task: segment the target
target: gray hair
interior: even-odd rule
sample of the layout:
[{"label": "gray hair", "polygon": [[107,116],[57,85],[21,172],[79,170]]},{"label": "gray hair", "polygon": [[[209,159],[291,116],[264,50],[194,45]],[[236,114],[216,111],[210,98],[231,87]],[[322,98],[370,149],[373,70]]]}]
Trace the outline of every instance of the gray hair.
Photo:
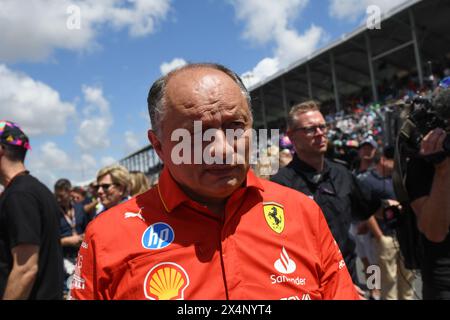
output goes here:
[{"label": "gray hair", "polygon": [[228,75],[239,87],[247,102],[250,112],[251,118],[252,116],[251,99],[250,94],[239,76],[233,71],[222,65],[214,63],[191,63],[193,64],[188,64],[174,70],[156,80],[150,88],[147,100],[148,107],[152,128],[160,139],[162,135],[161,124],[164,119],[166,111],[166,101],[165,97],[167,84],[170,77],[180,71],[188,69],[199,68],[209,68],[221,71]]}]

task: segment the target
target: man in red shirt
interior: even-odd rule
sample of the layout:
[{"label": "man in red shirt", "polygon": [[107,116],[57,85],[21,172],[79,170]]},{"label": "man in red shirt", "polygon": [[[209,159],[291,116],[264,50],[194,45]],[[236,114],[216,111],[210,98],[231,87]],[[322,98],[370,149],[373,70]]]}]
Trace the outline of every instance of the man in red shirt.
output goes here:
[{"label": "man in red shirt", "polygon": [[[78,261],[71,294],[74,299],[148,299],[152,300],[173,299],[358,299],[343,259],[320,208],[306,196],[294,190],[257,178],[249,168],[249,157],[227,164],[198,162],[195,153],[185,149],[180,152],[178,141],[172,135],[178,129],[184,129],[195,138],[199,134],[193,121],[201,121],[202,129],[215,129],[214,143],[200,145],[202,154],[207,153],[216,159],[234,157],[239,144],[243,142],[248,155],[250,140],[247,134],[225,141],[224,135],[227,130],[250,129],[252,125],[249,94],[237,74],[217,64],[191,64],[176,70],[156,81],[150,90],[148,101],[153,130],[149,130],[149,139],[165,165],[158,186],[109,210],[108,214],[101,215],[89,225],[79,252]],[[188,161],[179,162],[179,156]]]}]

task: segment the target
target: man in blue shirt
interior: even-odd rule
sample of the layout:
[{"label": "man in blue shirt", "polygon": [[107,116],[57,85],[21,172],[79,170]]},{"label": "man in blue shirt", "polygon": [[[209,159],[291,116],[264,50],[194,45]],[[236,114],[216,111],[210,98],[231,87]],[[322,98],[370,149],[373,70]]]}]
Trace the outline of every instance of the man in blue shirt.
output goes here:
[{"label": "man in blue shirt", "polygon": [[[405,268],[394,228],[387,223],[382,219],[372,216],[368,221],[368,226],[374,238],[375,253],[381,273],[381,298],[385,300],[394,300],[398,299],[405,300],[411,300],[414,296],[414,291],[412,285],[414,279],[414,275],[412,271]],[[396,200],[392,180],[392,174],[394,166],[394,148],[389,146],[384,148],[382,156],[376,156],[376,167],[358,176],[358,179],[371,191],[371,198],[383,200]]]},{"label": "man in blue shirt", "polygon": [[84,210],[82,204],[73,202],[71,198],[71,191],[72,187],[70,181],[66,179],[59,179],[54,186],[54,192],[58,203],[60,207],[60,229],[61,243],[63,250],[64,269],[65,273],[64,278],[64,294],[67,294],[69,289],[67,285],[69,277],[74,273],[78,251],[84,239],[84,233],[89,220],[89,215]]}]

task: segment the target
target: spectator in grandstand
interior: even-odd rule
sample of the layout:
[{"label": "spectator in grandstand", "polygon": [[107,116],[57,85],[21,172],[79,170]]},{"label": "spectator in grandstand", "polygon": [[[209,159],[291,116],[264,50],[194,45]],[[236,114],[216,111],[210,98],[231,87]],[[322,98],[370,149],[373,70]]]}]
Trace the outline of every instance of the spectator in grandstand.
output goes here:
[{"label": "spectator in grandstand", "polygon": [[30,147],[28,138],[17,125],[9,121],[0,121],[0,183],[6,188],[0,197],[0,299],[10,300],[15,299],[61,299],[63,288],[63,264],[59,233],[59,208],[55,198],[51,191],[35,178],[29,174],[24,165],[25,156]]},{"label": "spectator in grandstand", "polygon": [[364,193],[356,179],[348,169],[325,158],[325,154],[327,150],[327,125],[318,104],[313,101],[309,101],[293,106],[288,116],[288,134],[295,147],[296,153],[292,162],[286,167],[281,169],[271,180],[302,192],[315,200],[319,205],[324,213],[332,233],[340,248],[355,284],[359,284],[356,269],[356,263],[355,245],[349,234],[350,223],[353,219],[366,220],[380,208],[380,203],[379,199],[370,198],[369,193]]},{"label": "spectator in grandstand", "polygon": [[293,157],[293,156],[290,150],[288,149],[282,149],[279,153],[279,157],[280,161],[279,163],[279,167],[282,168],[286,166],[292,161]]},{"label": "spectator in grandstand", "polygon": [[371,137],[361,142],[359,146],[358,153],[358,167],[354,172],[356,176],[364,173],[368,170],[371,169],[374,164],[375,157],[378,147],[377,142]]},{"label": "spectator in grandstand", "polygon": [[109,209],[130,198],[129,193],[131,185],[131,179],[129,171],[125,167],[115,164],[113,165],[107,166],[99,170],[97,174],[97,183],[95,186],[100,202],[102,206],[97,209],[98,210],[96,215],[98,215]]},{"label": "spectator in grandstand", "polygon": [[63,250],[63,254],[64,270],[65,274],[64,279],[64,296],[67,296],[69,289],[70,278],[74,273],[77,254],[84,237],[85,230],[89,220],[88,214],[84,211],[82,203],[77,203],[72,200],[71,193],[72,187],[70,181],[67,179],[58,179],[54,186],[54,193],[60,208],[60,231],[61,243]]},{"label": "spectator in grandstand", "polygon": [[149,189],[150,187],[149,179],[147,177],[143,172],[137,171],[132,171],[130,172],[131,184],[131,190],[130,194],[132,197],[143,193]]},{"label": "spectator in grandstand", "polygon": [[[414,275],[412,271],[405,268],[396,236],[394,227],[381,218],[377,218],[372,216],[367,223],[371,234],[373,235],[376,255],[376,259],[381,271],[381,298],[385,300],[412,300],[414,297],[414,292],[412,284],[414,280]],[[384,148],[383,152],[381,156],[377,156],[375,160],[376,166],[362,174],[357,178],[361,181],[369,188],[373,198],[377,198],[381,200],[392,199],[391,204],[395,204],[396,197],[394,192],[392,180],[392,174],[394,166],[394,148],[389,146]]]},{"label": "spectator in grandstand", "polygon": [[[299,192],[256,177],[249,167],[249,152],[251,141],[252,118],[249,93],[238,76],[230,70],[218,64],[189,64],[167,74],[155,82],[149,92],[148,102],[152,128],[148,133],[150,141],[165,165],[158,186],[112,209],[91,222],[86,233],[86,246],[80,249],[79,258],[82,262],[72,294],[77,299],[357,299],[358,297],[342,257],[318,205]],[[201,137],[209,129],[213,129],[215,138],[213,143],[193,142],[192,137]],[[204,161],[193,163],[196,156],[202,156],[205,151],[221,160],[208,164]],[[228,129],[246,131],[229,140],[224,138]],[[185,141],[173,140],[172,135],[175,131],[184,135]],[[180,142],[184,148],[183,155],[191,154],[179,163]],[[246,154],[236,154],[236,148],[243,144]],[[245,161],[221,164],[225,159],[241,159]],[[198,128],[196,120],[201,122],[202,132]]]},{"label": "spectator in grandstand", "polygon": [[293,157],[294,149],[292,143],[287,135],[283,134],[282,134],[280,138],[279,146],[280,150],[279,155],[279,167],[281,168],[286,166],[292,161]]}]

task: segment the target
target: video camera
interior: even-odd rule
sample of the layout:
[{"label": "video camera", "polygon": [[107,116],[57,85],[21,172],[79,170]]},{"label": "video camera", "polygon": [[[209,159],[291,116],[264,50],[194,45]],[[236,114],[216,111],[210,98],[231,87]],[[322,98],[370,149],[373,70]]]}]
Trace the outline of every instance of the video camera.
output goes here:
[{"label": "video camera", "polygon": [[[429,133],[432,129],[441,128],[448,131],[448,125],[449,125],[447,117],[450,109],[450,90],[444,90],[433,99],[422,97],[419,96],[405,102],[406,107],[410,110],[409,114],[404,124],[401,129],[401,134],[405,143],[404,148],[404,152],[406,152],[406,156],[418,156],[420,149],[420,144],[425,135]],[[450,132],[447,131],[448,134],[443,144],[444,151],[437,154],[423,157],[427,160],[433,162],[437,162],[444,157],[450,155]]]}]

